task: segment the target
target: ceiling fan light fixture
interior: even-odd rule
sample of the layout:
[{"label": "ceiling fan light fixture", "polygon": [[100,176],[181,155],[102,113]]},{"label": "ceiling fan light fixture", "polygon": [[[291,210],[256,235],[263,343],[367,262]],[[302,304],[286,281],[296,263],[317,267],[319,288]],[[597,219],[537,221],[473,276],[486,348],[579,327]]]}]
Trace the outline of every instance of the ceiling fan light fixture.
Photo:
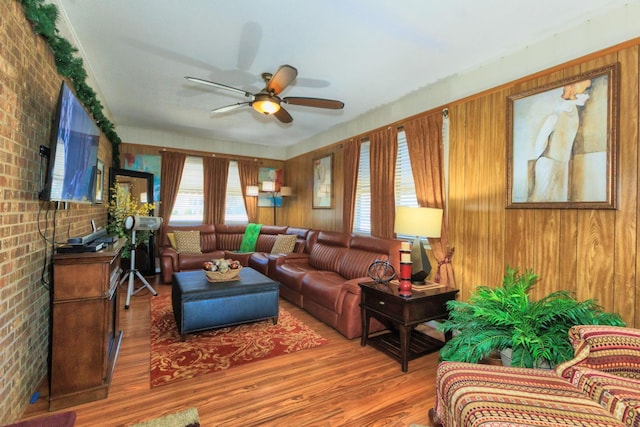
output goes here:
[{"label": "ceiling fan light fixture", "polygon": [[254,100],[251,105],[254,109],[260,113],[267,115],[274,114],[279,111],[281,107],[279,102],[275,101],[272,97],[266,94],[257,94]]}]

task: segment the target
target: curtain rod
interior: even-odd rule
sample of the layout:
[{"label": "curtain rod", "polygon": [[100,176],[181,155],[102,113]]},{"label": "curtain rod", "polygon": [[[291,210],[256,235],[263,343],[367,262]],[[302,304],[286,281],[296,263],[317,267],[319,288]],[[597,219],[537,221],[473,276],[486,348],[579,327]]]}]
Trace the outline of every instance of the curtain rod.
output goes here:
[{"label": "curtain rod", "polygon": [[227,158],[231,160],[240,161],[249,161],[258,162],[262,165],[265,161],[270,162],[284,162],[280,160],[261,158],[257,158],[245,156],[236,156],[227,154],[213,153],[208,153],[200,151],[181,149],[171,149],[163,148],[159,150],[159,153],[166,152],[170,152],[183,153],[195,157],[214,157]]}]

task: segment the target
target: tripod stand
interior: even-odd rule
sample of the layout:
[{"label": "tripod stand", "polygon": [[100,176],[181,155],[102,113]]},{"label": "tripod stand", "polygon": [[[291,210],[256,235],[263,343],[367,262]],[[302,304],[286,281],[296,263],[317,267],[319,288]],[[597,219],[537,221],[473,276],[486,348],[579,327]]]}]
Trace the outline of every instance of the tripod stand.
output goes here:
[{"label": "tripod stand", "polygon": [[[121,285],[128,277],[128,285],[125,309],[129,308],[131,295],[134,295],[144,288],[148,288],[155,297],[157,293],[154,289],[135,267],[135,257],[136,235],[136,230],[133,228],[131,237],[130,268],[127,272],[121,279],[119,284]],[[134,291],[134,280],[136,276],[141,280],[144,286]]]}]

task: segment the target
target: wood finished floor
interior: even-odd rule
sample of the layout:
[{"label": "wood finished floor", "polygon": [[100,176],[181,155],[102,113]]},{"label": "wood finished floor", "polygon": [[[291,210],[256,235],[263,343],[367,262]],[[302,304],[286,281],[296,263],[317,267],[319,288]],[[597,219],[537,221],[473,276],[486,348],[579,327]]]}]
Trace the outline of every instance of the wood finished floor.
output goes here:
[{"label": "wood finished floor", "polygon": [[[361,347],[359,339],[348,340],[301,309],[281,299],[282,306],[330,341],[327,345],[238,367],[188,380],[176,382],[150,389],[149,382],[149,361],[150,293],[144,290],[132,297],[130,309],[124,310],[126,288],[124,284],[120,289],[120,328],[125,331],[108,398],[66,409],[77,413],[76,426],[126,426],[192,407],[197,408],[202,426],[405,426],[414,423],[428,425],[427,411],[434,405],[434,382],[438,356],[434,353],[409,362],[409,373],[401,373],[399,363],[371,347]],[[48,415],[47,384],[42,384],[40,400],[28,407],[22,420]],[[159,294],[171,294],[171,285],[151,283]]]}]

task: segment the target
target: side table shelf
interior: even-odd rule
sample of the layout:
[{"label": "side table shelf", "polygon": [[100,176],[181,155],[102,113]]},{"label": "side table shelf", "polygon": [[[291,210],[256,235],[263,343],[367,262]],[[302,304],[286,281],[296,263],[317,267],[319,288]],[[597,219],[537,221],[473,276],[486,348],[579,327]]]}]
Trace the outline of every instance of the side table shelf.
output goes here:
[{"label": "side table shelf", "polygon": [[[407,361],[432,353],[439,350],[444,346],[445,342],[429,336],[412,329],[407,353]],[[400,333],[390,331],[386,331],[379,334],[368,336],[366,343],[399,361],[402,361]]]},{"label": "side table shelf", "polygon": [[[386,285],[377,284],[373,282],[359,283],[362,291],[361,308],[363,334],[361,340],[361,346],[368,344],[400,362],[402,371],[407,373],[409,361],[440,349],[446,343],[437,339],[421,333],[413,329],[420,324],[432,320],[448,318],[448,312],[446,305],[447,301],[455,299],[458,290],[450,287],[438,286],[420,291],[414,291],[410,297],[400,297],[397,285],[392,284]],[[378,319],[384,324],[391,325],[387,331],[368,335],[368,331],[371,317]],[[447,333],[445,341],[451,337]]]}]

